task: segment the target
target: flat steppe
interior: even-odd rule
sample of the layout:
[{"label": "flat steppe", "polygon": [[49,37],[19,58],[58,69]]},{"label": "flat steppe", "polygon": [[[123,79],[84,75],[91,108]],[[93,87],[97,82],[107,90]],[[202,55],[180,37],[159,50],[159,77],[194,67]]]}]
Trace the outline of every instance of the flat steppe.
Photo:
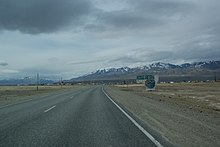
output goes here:
[{"label": "flat steppe", "polygon": [[[73,88],[77,88],[77,86],[62,86],[62,89],[61,86],[39,86],[37,92],[37,87],[35,86],[0,86],[0,106],[16,103],[22,101],[29,100],[35,98],[34,96],[38,96],[53,92],[57,91],[62,90]],[[39,97],[35,97],[37,98]]]}]

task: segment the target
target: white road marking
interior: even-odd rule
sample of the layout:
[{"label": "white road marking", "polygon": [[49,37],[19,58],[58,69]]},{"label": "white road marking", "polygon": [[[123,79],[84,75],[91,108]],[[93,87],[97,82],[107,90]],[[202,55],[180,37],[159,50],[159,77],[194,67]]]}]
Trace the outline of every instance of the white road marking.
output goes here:
[{"label": "white road marking", "polygon": [[44,113],[45,113],[51,110],[57,106],[52,106],[52,107],[44,111]]},{"label": "white road marking", "polygon": [[103,86],[102,89],[103,92],[114,105],[128,118],[137,128],[145,134],[145,136],[146,136],[158,147],[165,147],[159,143],[154,137],[141,126],[130,116],[116,103],[112,99],[104,90]]}]

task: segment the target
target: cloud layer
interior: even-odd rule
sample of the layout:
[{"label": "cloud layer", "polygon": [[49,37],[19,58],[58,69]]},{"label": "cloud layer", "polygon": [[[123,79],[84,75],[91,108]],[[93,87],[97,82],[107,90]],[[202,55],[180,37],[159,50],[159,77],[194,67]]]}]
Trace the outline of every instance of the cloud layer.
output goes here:
[{"label": "cloud layer", "polygon": [[165,62],[178,63],[199,61],[206,60],[219,60],[220,50],[220,17],[218,17],[220,13],[220,1],[218,0],[153,0],[84,0],[36,0],[0,0],[0,58],[4,58],[9,64],[0,60],[0,70],[10,70],[22,75],[34,74],[38,72],[44,73],[48,75],[65,75],[68,77],[78,76],[95,70],[100,68],[145,65],[154,62]]},{"label": "cloud layer", "polygon": [[0,8],[0,28],[10,30],[18,30],[25,33],[32,33],[30,34],[53,32],[70,25],[76,26],[80,25],[81,18],[91,12],[92,7],[91,3],[87,0],[30,0],[21,0],[17,1],[11,0],[1,0],[0,3],[1,7]]},{"label": "cloud layer", "polygon": [[0,66],[7,66],[8,64],[8,63],[4,61],[0,61]]}]

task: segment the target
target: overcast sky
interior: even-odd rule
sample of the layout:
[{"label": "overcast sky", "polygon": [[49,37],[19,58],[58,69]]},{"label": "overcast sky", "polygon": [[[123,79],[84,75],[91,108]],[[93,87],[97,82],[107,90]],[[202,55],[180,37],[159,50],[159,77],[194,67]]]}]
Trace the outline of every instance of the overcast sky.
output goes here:
[{"label": "overcast sky", "polygon": [[79,76],[100,69],[106,68],[127,66],[131,67],[145,65],[155,62],[166,62],[178,64],[189,62],[213,60],[220,60],[220,0],[0,0],[0,79],[6,78],[32,76],[39,72],[41,75],[55,77],[63,76],[66,79]]}]

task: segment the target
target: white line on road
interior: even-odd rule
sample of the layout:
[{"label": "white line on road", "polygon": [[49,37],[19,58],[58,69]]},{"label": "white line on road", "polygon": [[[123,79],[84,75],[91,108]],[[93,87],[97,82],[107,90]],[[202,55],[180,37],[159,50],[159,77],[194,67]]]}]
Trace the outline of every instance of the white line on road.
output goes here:
[{"label": "white line on road", "polygon": [[52,107],[44,111],[44,113],[45,113],[51,110],[57,106],[52,106]]},{"label": "white line on road", "polygon": [[141,126],[130,116],[116,103],[112,99],[104,90],[103,86],[102,89],[103,92],[108,98],[121,112],[130,120],[131,120],[132,123],[141,131],[154,143],[157,147],[165,147],[159,143],[154,137]]}]

